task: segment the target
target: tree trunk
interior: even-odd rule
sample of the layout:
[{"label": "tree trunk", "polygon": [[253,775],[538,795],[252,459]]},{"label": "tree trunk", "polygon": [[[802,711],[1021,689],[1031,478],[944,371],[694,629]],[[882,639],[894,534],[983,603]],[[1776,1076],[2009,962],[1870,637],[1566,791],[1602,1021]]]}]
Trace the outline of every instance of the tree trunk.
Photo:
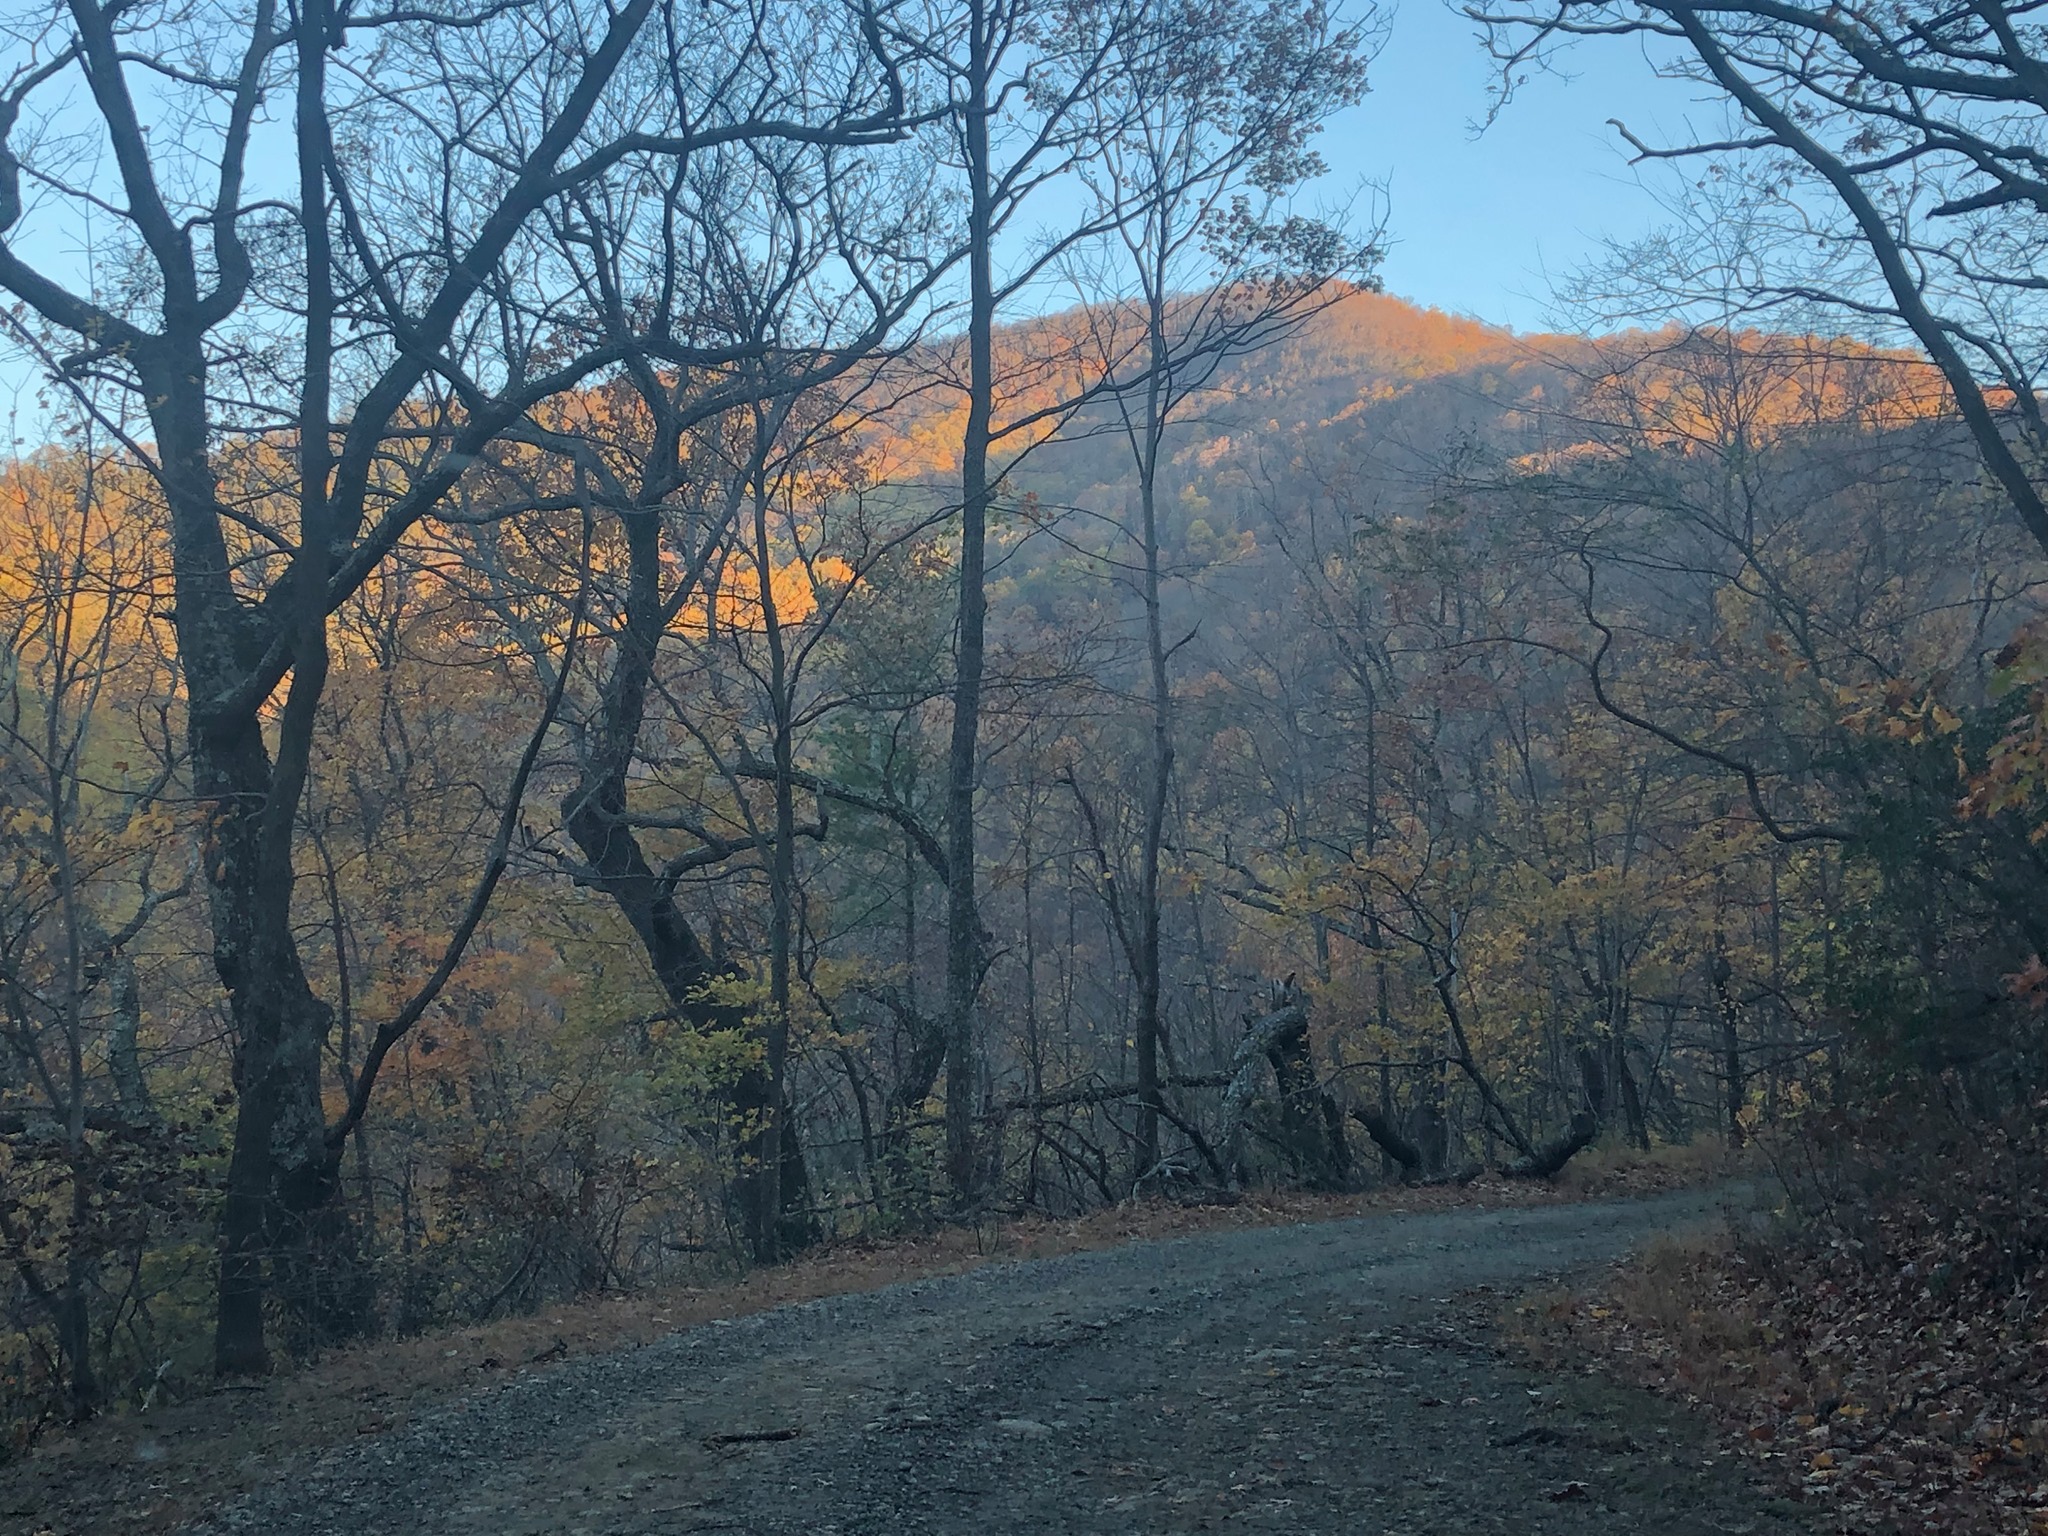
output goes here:
[{"label": "tree trunk", "polygon": [[1737,1011],[1730,986],[1732,967],[1726,957],[1725,940],[1717,930],[1714,954],[1710,962],[1720,1030],[1720,1044],[1723,1066],[1726,1123],[1730,1146],[1739,1150],[1744,1144],[1744,1127],[1742,1117],[1746,1094]]},{"label": "tree trunk", "polygon": [[1502,1171],[1507,1177],[1549,1179],[1561,1171],[1578,1152],[1591,1145],[1598,1135],[1600,1122],[1592,1112],[1583,1110],[1574,1115],[1570,1128],[1553,1141],[1540,1145],[1527,1154],[1509,1163]]},{"label": "tree trunk", "polygon": [[1627,1038],[1619,1035],[1613,1045],[1614,1062],[1612,1076],[1618,1086],[1629,1135],[1639,1150],[1647,1152],[1651,1146],[1645,1106],[1641,1090],[1627,1058]]},{"label": "tree trunk", "polygon": [[1349,1173],[1349,1149],[1342,1132],[1341,1114],[1316,1077],[1309,1042],[1309,1024],[1306,1006],[1290,986],[1275,989],[1273,1012],[1247,1021],[1246,1032],[1232,1056],[1232,1075],[1222,1102],[1221,1158],[1234,1168],[1241,1162],[1240,1133],[1256,1087],[1259,1063],[1263,1058],[1274,1074],[1278,1089],[1282,1141],[1301,1176],[1315,1188],[1340,1188]]},{"label": "tree trunk", "polygon": [[893,1008],[901,1031],[908,1035],[911,1049],[907,1060],[901,1061],[884,1107],[881,1153],[885,1189],[897,1196],[907,1195],[916,1185],[910,1157],[911,1123],[932,1093],[947,1060],[948,1035],[944,1021],[927,1018],[910,1005],[900,1003]]},{"label": "tree trunk", "polygon": [[1423,1149],[1402,1135],[1390,1116],[1385,1111],[1354,1106],[1349,1113],[1362,1126],[1388,1163],[1398,1168],[1403,1179],[1411,1179],[1421,1175],[1425,1168],[1426,1156]]},{"label": "tree trunk", "polygon": [[102,1391],[92,1363],[90,1316],[91,1264],[85,1252],[85,1237],[92,1219],[90,1200],[94,1185],[86,1164],[82,1139],[74,1138],[71,1161],[71,1240],[67,1248],[64,1285],[57,1316],[60,1355],[66,1367],[69,1414],[74,1421],[83,1421],[99,1409]]},{"label": "tree trunk", "polygon": [[[787,1076],[790,1032],[796,872],[794,794],[794,709],[791,669],[774,589],[773,555],[767,528],[768,487],[761,481],[755,486],[754,523],[758,587],[770,657],[769,689],[773,731],[775,833],[770,855],[770,1010],[766,1030],[764,1067],[767,1108],[758,1133],[760,1189],[755,1211],[754,1251],[764,1261],[774,1261],[786,1251],[809,1245],[816,1226],[808,1211],[808,1189],[796,1128],[789,1118]],[[786,1191],[784,1182],[792,1177],[797,1182]],[[792,1207],[792,1194],[804,1203]]]},{"label": "tree trunk", "polygon": [[1342,1116],[1332,1097],[1324,1090],[1314,1066],[1308,1021],[1305,1008],[1298,1027],[1272,1033],[1264,1049],[1278,1084],[1282,1133],[1300,1176],[1315,1190],[1341,1189],[1348,1181],[1350,1166],[1349,1148],[1342,1127]]},{"label": "tree trunk", "polygon": [[987,602],[984,582],[986,523],[991,500],[989,478],[990,424],[994,390],[993,337],[996,303],[993,278],[993,216],[989,130],[993,22],[984,0],[970,0],[964,136],[969,190],[969,387],[963,442],[956,674],[947,767],[948,858],[946,1128],[947,1169],[954,1202],[964,1210],[978,1199],[979,1170],[974,1141],[974,1102],[979,1050],[977,1015],[984,946],[977,900],[975,801]]},{"label": "tree trunk", "polygon": [[[622,515],[630,562],[626,621],[613,668],[607,677],[584,776],[563,804],[563,826],[586,862],[580,879],[611,898],[643,947],[671,1010],[698,1029],[747,1029],[745,1011],[704,996],[706,987],[724,973],[677,906],[672,885],[660,878],[626,823],[626,780],[644,716],[645,699],[663,629],[660,602],[661,558],[658,512],[638,511]],[[810,1207],[807,1172],[793,1128],[769,1145],[765,1133],[786,1121],[786,1108],[767,1060],[742,1070],[728,1090],[728,1105],[740,1141],[735,1191],[750,1249],[765,1259],[808,1240],[809,1228],[792,1214]],[[759,1245],[771,1231],[782,1234],[764,1254]]]},{"label": "tree trunk", "polygon": [[[255,1374],[269,1368],[263,1312],[268,1267],[301,1332],[314,1342],[347,1334],[360,1322],[365,1298],[345,1221],[311,1220],[335,1192],[334,1161],[325,1146],[319,1060],[333,1016],[306,980],[292,925],[293,836],[311,748],[310,721],[325,684],[324,611],[311,624],[320,637],[310,642],[304,621],[278,735],[280,763],[273,765],[255,703],[235,697],[264,640],[233,588],[207,443],[204,368],[195,345],[180,359],[155,358],[143,374],[151,390],[161,481],[171,516],[177,635],[188,700],[188,737],[194,792],[207,809],[204,860],[216,972],[228,996],[234,1046],[235,1128],[221,1221],[215,1365],[222,1374]],[[324,591],[311,591],[300,601],[301,617],[324,604]]]},{"label": "tree trunk", "polygon": [[1598,1138],[1609,1094],[1607,1067],[1595,1050],[1583,1047],[1577,1054],[1583,1085],[1583,1101],[1565,1132],[1508,1164],[1502,1171],[1508,1177],[1550,1179],[1561,1171],[1569,1161]]},{"label": "tree trunk", "polygon": [[[589,865],[583,879],[612,898],[639,940],[673,1012],[699,1030],[745,1030],[750,1026],[745,1010],[707,998],[703,990],[723,974],[675,903],[672,893],[648,864],[637,839],[615,821],[624,805],[607,810],[580,797],[573,799],[564,825]],[[735,1193],[750,1249],[764,1260],[808,1242],[810,1234],[807,1220],[795,1214],[809,1209],[808,1173],[799,1144],[765,1059],[742,1070],[728,1088],[728,1105],[739,1140]],[[766,1140],[765,1131],[778,1122],[788,1130],[774,1146]],[[764,1253],[759,1247],[763,1235],[774,1229],[781,1237]]]},{"label": "tree trunk", "polygon": [[1140,1169],[1151,1169],[1158,1161],[1158,1127],[1162,1107],[1159,1084],[1159,1059],[1162,1046],[1161,904],[1160,871],[1166,813],[1175,757],[1172,729],[1170,684],[1163,630],[1156,500],[1158,451],[1162,430],[1159,370],[1165,345],[1160,296],[1153,296],[1151,329],[1154,361],[1147,393],[1147,429],[1139,485],[1142,542],[1145,622],[1151,714],[1151,749],[1139,874],[1138,992],[1135,1030],[1137,1079],[1139,1088],[1137,1135]]}]

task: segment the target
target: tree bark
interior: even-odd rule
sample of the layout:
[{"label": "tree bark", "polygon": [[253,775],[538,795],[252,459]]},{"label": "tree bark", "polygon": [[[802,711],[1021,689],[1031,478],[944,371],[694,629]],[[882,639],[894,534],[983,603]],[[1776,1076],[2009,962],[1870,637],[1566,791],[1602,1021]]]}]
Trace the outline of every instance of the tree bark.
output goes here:
[{"label": "tree bark", "polygon": [[1164,370],[1171,365],[1164,310],[1166,299],[1156,273],[1148,273],[1148,363],[1143,426],[1138,456],[1144,612],[1151,715],[1151,749],[1140,854],[1137,962],[1136,1072],[1138,1084],[1137,1160],[1142,1171],[1158,1164],[1158,1127],[1162,1108],[1158,1066],[1162,1040],[1161,911],[1160,870],[1166,812],[1175,757],[1168,662],[1163,630],[1157,502],[1159,452],[1165,426]]},{"label": "tree bark", "polygon": [[1306,1009],[1298,1027],[1272,1033],[1265,1048],[1279,1088],[1279,1105],[1283,1136],[1301,1176],[1314,1189],[1329,1190],[1343,1187],[1349,1176],[1350,1158],[1341,1115],[1332,1097],[1323,1089],[1314,1066]]},{"label": "tree bark", "polygon": [[1309,1045],[1308,1009],[1291,987],[1276,988],[1273,1012],[1247,1021],[1247,1031],[1233,1054],[1231,1076],[1222,1105],[1221,1157],[1233,1168],[1241,1163],[1241,1134],[1264,1062],[1275,1076],[1279,1094],[1282,1139],[1298,1171],[1314,1188],[1339,1188],[1349,1173],[1349,1152],[1341,1128],[1341,1114],[1317,1078]]},{"label": "tree bark", "polygon": [[[795,891],[794,728],[793,678],[779,610],[774,595],[773,555],[767,525],[768,486],[759,480],[754,489],[754,533],[758,588],[770,658],[769,689],[773,734],[775,834],[770,854],[770,1010],[766,1027],[764,1071],[768,1109],[757,1134],[760,1188],[754,1212],[753,1250],[764,1261],[774,1261],[787,1250],[807,1246],[816,1233],[807,1212],[808,1190],[797,1130],[788,1113],[787,1068],[790,1038]],[[796,1194],[804,1203],[792,1211],[788,1195]],[[795,1176],[796,1188],[785,1192],[784,1179]],[[757,431],[766,430],[757,411]]]},{"label": "tree bark", "polygon": [[1740,1149],[1744,1144],[1745,1132],[1742,1117],[1746,1096],[1738,1013],[1731,989],[1732,966],[1727,958],[1725,936],[1717,929],[1714,952],[1709,962],[1719,1025],[1726,1124],[1730,1147]]},{"label": "tree bark", "polygon": [[974,1095],[979,1062],[978,1005],[984,947],[977,897],[975,806],[986,621],[985,558],[986,523],[990,506],[989,453],[994,384],[993,337],[996,303],[993,275],[994,218],[990,131],[994,20],[985,0],[969,0],[963,131],[968,186],[969,382],[961,461],[961,528],[955,682],[947,767],[948,853],[946,982],[946,1143],[948,1179],[955,1204],[970,1208],[979,1196],[979,1168],[974,1139]]},{"label": "tree bark", "polygon": [[[333,1017],[305,977],[291,922],[294,875],[292,837],[311,750],[310,720],[325,684],[324,610],[315,644],[303,622],[274,765],[256,709],[232,702],[263,645],[263,636],[233,588],[205,421],[206,369],[197,338],[188,343],[165,342],[139,363],[149,394],[162,483],[171,518],[176,630],[188,699],[188,736],[194,792],[207,810],[204,855],[215,970],[229,999],[234,1042],[235,1127],[221,1221],[215,1364],[221,1374],[256,1374],[269,1368],[263,1313],[267,1269],[304,1333],[315,1340],[347,1333],[362,1304],[357,1281],[322,1282],[321,1274],[352,1271],[345,1220],[317,1224],[326,1252],[315,1253],[312,1216],[335,1192],[334,1162],[325,1148],[319,1060]],[[296,593],[298,609],[324,608],[324,588]]]}]

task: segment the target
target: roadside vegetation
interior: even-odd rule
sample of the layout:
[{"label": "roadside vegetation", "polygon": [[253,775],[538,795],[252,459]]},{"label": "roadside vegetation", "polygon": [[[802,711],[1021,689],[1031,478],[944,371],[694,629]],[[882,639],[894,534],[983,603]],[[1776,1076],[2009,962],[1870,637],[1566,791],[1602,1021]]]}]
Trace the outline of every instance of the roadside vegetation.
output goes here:
[{"label": "roadside vegetation", "polygon": [[1506,1321],[1518,1348],[1546,1364],[1576,1371],[1591,1359],[1612,1376],[1711,1411],[1733,1443],[1811,1506],[1824,1527],[1852,1531],[2039,1533],[2048,1523],[2048,1338],[2037,1302],[2048,1274],[2039,1117],[1991,1128],[1956,1122],[1930,1127],[1918,1115],[1822,1129],[1777,1147],[1779,1206],[1728,1236],[1668,1243],[1582,1287],[1525,1298]]}]

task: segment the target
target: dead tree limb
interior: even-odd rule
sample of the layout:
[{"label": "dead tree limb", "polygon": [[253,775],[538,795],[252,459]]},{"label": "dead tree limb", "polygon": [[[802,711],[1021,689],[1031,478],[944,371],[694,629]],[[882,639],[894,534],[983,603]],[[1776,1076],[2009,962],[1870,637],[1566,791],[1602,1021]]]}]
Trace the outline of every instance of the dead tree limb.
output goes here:
[{"label": "dead tree limb", "polygon": [[[877,790],[859,789],[799,768],[789,773],[790,782],[824,800],[830,800],[891,821],[903,831],[942,885],[951,883],[951,864],[945,847],[921,817],[894,794],[893,787],[886,785]],[[744,749],[733,771],[737,777],[756,780],[773,779],[776,769]]]},{"label": "dead tree limb", "polygon": [[1433,978],[1433,987],[1439,999],[1456,1048],[1455,1062],[1476,1090],[1487,1112],[1491,1114],[1503,1135],[1524,1158],[1533,1156],[1536,1149],[1480,1068],[1470,1044],[1456,990],[1457,964],[1455,953],[1446,951],[1444,964]]},{"label": "dead tree limb", "polygon": [[1184,1135],[1209,1168],[1218,1186],[1228,1184],[1228,1175],[1225,1167],[1214,1148],[1193,1124],[1181,1116],[1168,1104],[1162,1102],[1158,1112]]},{"label": "dead tree limb", "polygon": [[[985,1108],[983,1119],[1000,1120],[1019,1113],[1112,1103],[1136,1097],[1141,1090],[1136,1082],[1078,1083],[1036,1096],[1023,1095],[994,1101]],[[1161,1088],[1184,1089],[1225,1087],[1235,1081],[1235,1070],[1173,1075],[1162,1079]],[[944,1124],[942,1116],[927,1116],[900,1122],[903,1129],[930,1129]],[[1194,1140],[1195,1134],[1183,1119],[1168,1117]],[[1213,1148],[1204,1157],[1213,1156]]]},{"label": "dead tree limb", "polygon": [[1364,1129],[1375,1145],[1399,1166],[1404,1180],[1412,1180],[1421,1173],[1425,1160],[1422,1150],[1403,1135],[1389,1119],[1373,1109],[1352,1106],[1349,1111],[1351,1117]]},{"label": "dead tree limb", "polygon": [[1295,998],[1264,1017],[1251,1022],[1233,1054],[1230,1075],[1222,1106],[1222,1128],[1218,1141],[1229,1166],[1235,1169],[1245,1117],[1258,1084],[1261,1065],[1269,1065],[1269,1052],[1274,1042],[1287,1033],[1307,1030],[1307,1008]]},{"label": "dead tree limb", "polygon": [[1570,1127],[1566,1132],[1503,1167],[1502,1173],[1509,1178],[1549,1179],[1559,1173],[1570,1160],[1597,1138],[1600,1128],[1600,1119],[1589,1110],[1581,1110],[1574,1117]]}]

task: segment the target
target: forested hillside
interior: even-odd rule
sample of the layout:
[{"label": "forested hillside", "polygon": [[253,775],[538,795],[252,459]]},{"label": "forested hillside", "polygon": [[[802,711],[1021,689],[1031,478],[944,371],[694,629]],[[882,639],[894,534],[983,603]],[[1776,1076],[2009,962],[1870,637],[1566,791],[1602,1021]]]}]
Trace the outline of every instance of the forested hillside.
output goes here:
[{"label": "forested hillside", "polygon": [[[1521,339],[1361,292],[1231,372],[1169,447],[1158,527],[1171,777],[1160,833],[1157,1150],[1138,1150],[1146,785],[1153,740],[1130,475],[1099,412],[1016,467],[993,526],[983,914],[987,972],[974,1099],[979,1201],[1071,1212],[1148,1189],[1253,1178],[1341,1184],[1563,1158],[1596,1133],[1636,1144],[1745,1136],[1923,1071],[1994,1100],[2039,1028],[2019,981],[2042,944],[2029,782],[1997,745],[2024,707],[2042,564],[2001,521],[1912,363],[1841,342],[1718,331]],[[565,511],[483,517],[546,490],[513,454],[343,609],[299,836],[305,961],[336,1001],[321,1077],[337,1120],[368,1053],[389,1047],[379,1103],[351,1127],[339,1176],[362,1267],[321,1305],[401,1330],[694,1272],[704,1253],[746,1253],[765,1013],[788,966],[783,1245],[925,1221],[953,1206],[943,1169],[943,747],[953,579],[942,464],[882,481],[924,427],[914,409],[757,467],[748,508],[716,477],[672,516],[662,627],[630,734],[618,702],[638,569],[631,545]],[[133,471],[60,447],[10,471],[9,1026],[25,1063],[7,1091],[13,1256],[53,1294],[82,1256],[115,1373],[193,1348],[204,1309],[232,1064],[194,889],[208,853],[168,722],[180,707],[160,526]],[[441,956],[531,752],[504,881],[447,986],[395,1041],[387,1027]],[[77,1041],[92,1135],[84,1218],[66,1216],[59,1047]],[[645,907],[577,817],[582,786],[609,768],[648,891]],[[635,450],[632,402],[604,391],[566,409],[584,438]],[[50,1323],[27,1290],[15,1317],[18,1380],[33,1379]],[[1272,1055],[1281,1087],[1235,1096],[1247,1038]]]},{"label": "forested hillside", "polygon": [[[1521,336],[1380,294],[1377,233],[1309,205],[1318,131],[1362,92],[1374,32],[1308,1],[735,12],[642,0],[362,16],[324,1],[199,23],[80,0],[28,44],[0,108],[0,284],[19,300],[6,334],[45,384],[49,434],[0,472],[0,1376],[10,1436],[359,1340],[783,1260],[820,1242],[1025,1210],[1066,1215],[1128,1200],[1555,1175],[1588,1148],[1767,1142],[1781,1161],[1933,1124],[1965,1142],[2038,1106],[2048,985],[2048,617],[2023,302],[1980,325],[1953,292],[1764,286],[1710,318],[1674,288],[1636,324]],[[79,280],[49,249],[105,220],[120,251]],[[1980,233],[1958,270],[2010,261],[2020,235]]]}]

